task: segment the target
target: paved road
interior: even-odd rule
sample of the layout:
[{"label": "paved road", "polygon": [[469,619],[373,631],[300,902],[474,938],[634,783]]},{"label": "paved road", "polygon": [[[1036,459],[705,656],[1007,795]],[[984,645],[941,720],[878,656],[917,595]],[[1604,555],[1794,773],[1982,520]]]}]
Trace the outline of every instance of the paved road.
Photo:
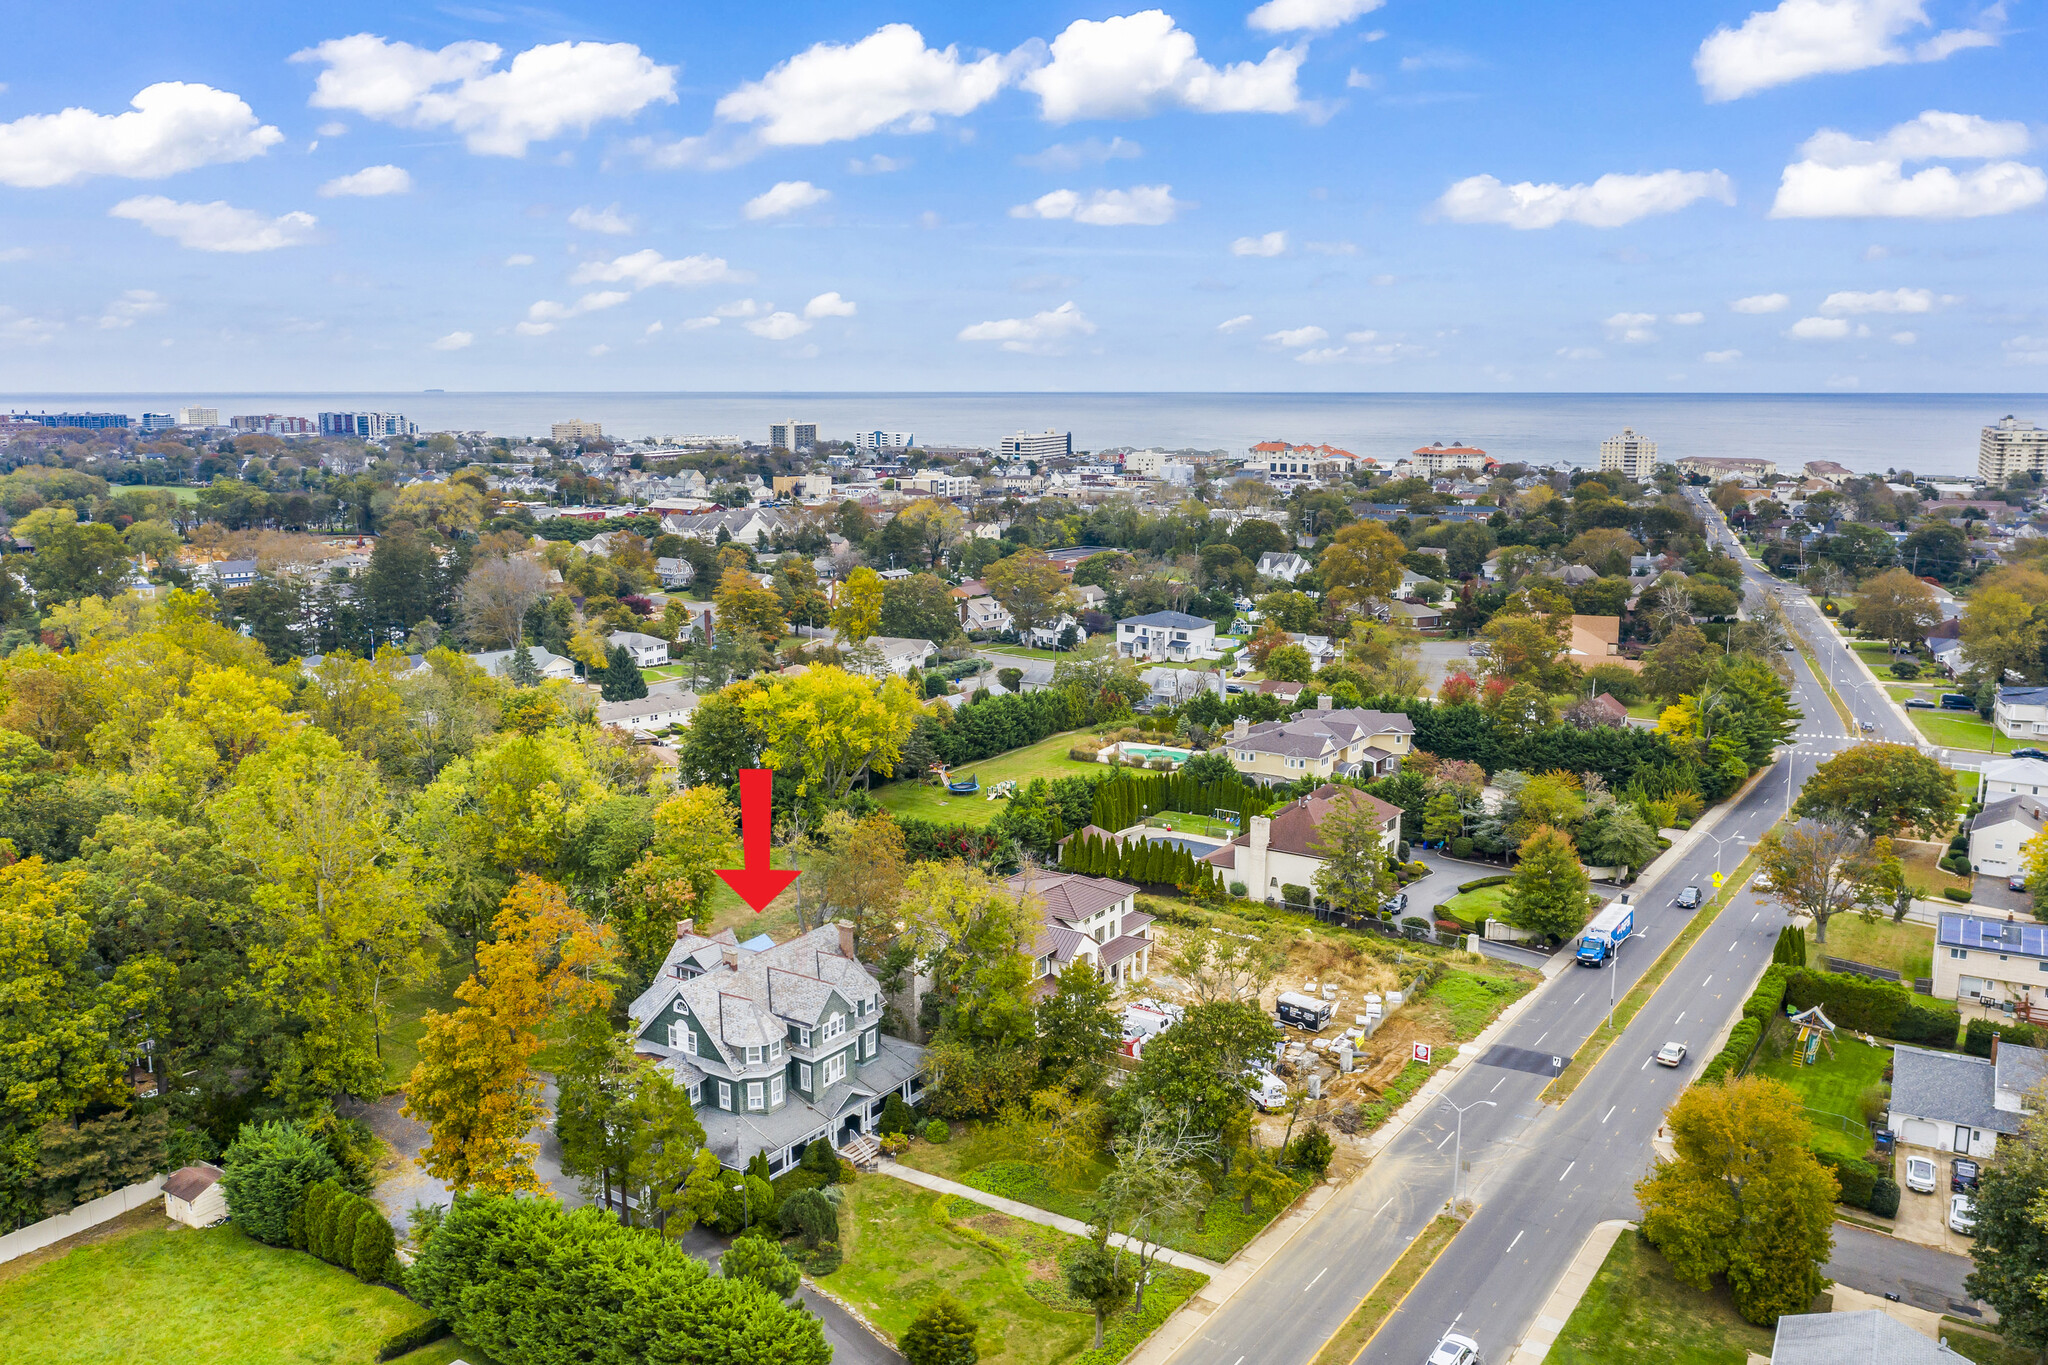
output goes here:
[{"label": "paved road", "polygon": [[1996,1320],[1988,1308],[1970,1302],[1963,1281],[1974,1267],[1969,1258],[1838,1222],[1834,1228],[1835,1252],[1824,1273],[1844,1285],[1878,1295],[1897,1292],[1908,1305],[1971,1319]]},{"label": "paved road", "polygon": [[[1449,1086],[1439,1107],[1405,1132],[1240,1294],[1214,1316],[1182,1359],[1220,1365],[1308,1361],[1451,1193],[1453,1152],[1462,1147],[1461,1197],[1478,1202],[1479,1211],[1363,1354],[1365,1362],[1420,1362],[1447,1329],[1475,1336],[1488,1356],[1504,1360],[1521,1341],[1558,1277],[1596,1222],[1638,1214],[1631,1187],[1651,1166],[1651,1139],[1667,1109],[1740,1007],[1785,921],[1781,910],[1745,892],[1717,919],[1566,1104],[1553,1109],[1536,1100],[1552,1072],[1602,1020],[1609,996],[1624,993],[1688,919],[1668,903],[1684,884],[1706,884],[1717,863],[1726,870],[1782,815],[1812,768],[1852,741],[1802,657],[1791,655],[1795,700],[1806,719],[1765,778],[1726,811],[1689,855],[1637,885],[1638,937],[1625,946],[1616,965],[1596,972],[1572,966],[1544,986],[1502,1042]],[[1894,1264],[1882,1250],[1858,1247],[1853,1274],[1877,1285]],[[1685,1041],[1693,1055],[1675,1072],[1651,1065],[1651,1054],[1666,1041]],[[1867,700],[1856,708],[1878,723],[1877,702]],[[1950,1266],[1947,1278],[1916,1276],[1928,1283],[1959,1283]],[[1768,577],[1752,566],[1752,597]],[[1821,634],[1795,615],[1801,634]],[[1830,636],[1814,642],[1845,654]],[[1455,1105],[1465,1110],[1461,1135]]]},{"label": "paved road", "polygon": [[[905,1365],[904,1357],[893,1348],[879,1339],[836,1302],[820,1294],[807,1283],[799,1290],[799,1296],[809,1310],[821,1320],[826,1343],[832,1348],[832,1365]],[[733,1239],[714,1233],[700,1225],[694,1227],[679,1240],[685,1251],[704,1259],[715,1268]]]}]

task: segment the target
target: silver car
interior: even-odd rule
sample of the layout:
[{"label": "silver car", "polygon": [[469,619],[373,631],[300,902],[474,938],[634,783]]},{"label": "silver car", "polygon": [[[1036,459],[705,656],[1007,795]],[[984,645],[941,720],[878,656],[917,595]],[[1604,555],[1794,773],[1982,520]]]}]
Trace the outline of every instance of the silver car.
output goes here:
[{"label": "silver car", "polygon": [[1953,1194],[1949,1202],[1948,1225],[1952,1231],[1965,1235],[1973,1234],[1974,1227],[1974,1202],[1968,1194]]},{"label": "silver car", "polygon": [[1921,1156],[1908,1156],[1906,1160],[1905,1182],[1908,1189],[1920,1193],[1934,1193],[1936,1187],[1937,1167],[1932,1159]]},{"label": "silver car", "polygon": [[1483,1365],[1478,1344],[1474,1339],[1458,1334],[1450,1333],[1445,1335],[1429,1356],[1426,1365]]}]

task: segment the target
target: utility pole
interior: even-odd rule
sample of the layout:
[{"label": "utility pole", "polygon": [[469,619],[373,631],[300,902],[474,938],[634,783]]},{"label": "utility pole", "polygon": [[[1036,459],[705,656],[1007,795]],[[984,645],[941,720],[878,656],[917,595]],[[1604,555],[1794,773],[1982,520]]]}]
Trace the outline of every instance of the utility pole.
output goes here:
[{"label": "utility pole", "polygon": [[1460,1175],[1462,1166],[1462,1115],[1469,1109],[1483,1106],[1498,1107],[1492,1100],[1481,1100],[1465,1106],[1459,1106],[1445,1098],[1442,1103],[1456,1112],[1454,1151],[1453,1187],[1450,1205],[1452,1216],[1456,1216]]}]

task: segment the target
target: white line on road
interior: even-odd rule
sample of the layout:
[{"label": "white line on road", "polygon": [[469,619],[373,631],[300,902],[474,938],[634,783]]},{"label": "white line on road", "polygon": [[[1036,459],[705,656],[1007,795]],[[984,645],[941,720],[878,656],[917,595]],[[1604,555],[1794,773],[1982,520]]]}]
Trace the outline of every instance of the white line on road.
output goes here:
[{"label": "white line on road", "polygon": [[1565,1177],[1576,1164],[1575,1161],[1568,1164],[1564,1171],[1560,1173],[1559,1182]]},{"label": "white line on road", "polygon": [[1760,917],[1760,911],[1753,913],[1750,923],[1754,923],[1756,919]]},{"label": "white line on road", "polygon": [[1435,1144],[1435,1149],[1440,1151],[1442,1146],[1448,1144],[1455,1135],[1455,1130],[1452,1132],[1447,1132],[1442,1140],[1437,1144]]},{"label": "white line on road", "polygon": [[1585,998],[1586,992],[1582,991],[1578,997],[1573,1001],[1574,1006]]},{"label": "white line on road", "polygon": [[1731,942],[1728,951],[1733,952],[1738,945],[1738,942]]},{"label": "white line on road", "polygon": [[1601,1120],[1601,1124],[1605,1124],[1619,1105],[1611,1106],[1609,1112],[1608,1110]]},{"label": "white line on road", "polygon": [[1374,1217],[1377,1218],[1393,1201],[1394,1196],[1390,1196],[1375,1212]]},{"label": "white line on road", "polygon": [[1304,1287],[1304,1293],[1308,1292],[1313,1286],[1327,1271],[1327,1267],[1325,1267],[1316,1274]]},{"label": "white line on road", "polygon": [[1711,972],[1705,979],[1702,984],[1702,988],[1704,989],[1706,985],[1710,984],[1713,978]]},{"label": "white line on road", "polygon": [[1507,1253],[1511,1253],[1526,1230],[1518,1231],[1509,1248],[1506,1249]]},{"label": "white line on road", "polygon": [[1505,1076],[1503,1076],[1497,1080],[1496,1084],[1488,1093],[1490,1094],[1497,1090],[1505,1080]]},{"label": "white line on road", "polygon": [[1684,1012],[1681,1013],[1674,1022],[1674,1029],[1680,1022],[1681,1024],[1684,1017],[1685,1017]]},{"label": "white line on road", "polygon": [[1547,1037],[1548,1030],[1545,1030],[1545,1032],[1537,1037],[1532,1044],[1532,1049],[1536,1044],[1540,1044],[1544,1037]]}]

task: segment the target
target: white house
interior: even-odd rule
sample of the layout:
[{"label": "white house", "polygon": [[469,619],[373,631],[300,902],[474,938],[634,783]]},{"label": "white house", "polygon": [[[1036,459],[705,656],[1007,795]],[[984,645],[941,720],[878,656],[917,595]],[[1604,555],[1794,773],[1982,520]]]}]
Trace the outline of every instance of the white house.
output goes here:
[{"label": "white house", "polygon": [[1979,800],[1988,803],[2001,795],[2042,796],[2048,787],[2048,761],[2025,758],[1987,761],[1980,771]]},{"label": "white house", "polygon": [[652,734],[675,725],[687,723],[700,701],[697,694],[685,690],[651,689],[647,697],[626,701],[600,703],[596,710],[596,719],[600,726],[616,726],[638,734]]},{"label": "white house", "polygon": [[1326,785],[1268,815],[1250,817],[1247,833],[1203,859],[1215,866],[1226,884],[1242,884],[1252,899],[1279,902],[1287,885],[1310,887],[1324,860],[1312,851],[1321,822],[1339,800],[1365,804],[1380,822],[1383,847],[1391,852],[1400,842],[1401,809],[1356,789]]},{"label": "white house", "polygon": [[[577,675],[574,661],[539,647],[529,646],[528,653],[541,679],[574,680]],[[514,654],[514,650],[498,650],[469,655],[470,660],[495,677],[506,677]]]},{"label": "white house", "polygon": [[1215,649],[1216,626],[1213,621],[1182,612],[1160,611],[1143,616],[1119,620],[1117,628],[1118,653],[1123,656],[1157,661],[1172,660],[1179,661],[1212,656]]},{"label": "white house", "polygon": [[982,595],[964,599],[960,605],[962,631],[969,634],[999,634],[1014,628],[1014,617],[992,596]]},{"label": "white house", "polygon": [[1997,691],[1992,718],[1995,728],[2001,733],[2011,738],[2048,736],[2048,687],[2032,686],[2000,686]]},{"label": "white house", "polygon": [[1030,951],[1035,995],[1050,995],[1059,973],[1077,957],[1087,960],[1101,977],[1123,985],[1147,977],[1152,940],[1147,930],[1154,917],[1135,909],[1137,887],[1114,880],[1046,870],[1030,870],[1007,879],[1009,889],[1036,902],[1041,918],[1040,930]]},{"label": "white house", "polygon": [[224,1172],[212,1163],[200,1162],[180,1169],[167,1177],[163,1185],[165,1212],[169,1218],[194,1228],[204,1228],[228,1219],[229,1212],[224,1193],[218,1182]]},{"label": "white house", "polygon": [[1935,998],[1972,1002],[1993,1010],[2009,1010],[2021,1000],[2048,1007],[2048,925],[1962,913],[1939,914],[1932,971],[1932,994]]},{"label": "white house", "polygon": [[654,668],[667,664],[670,660],[670,643],[658,637],[636,632],[618,631],[608,635],[608,645],[615,648],[622,646],[626,648],[639,668]]},{"label": "white house", "polygon": [[914,668],[923,668],[938,652],[937,646],[928,640],[897,637],[871,636],[859,647],[851,646],[835,631],[833,643],[842,649],[851,651],[860,648],[871,648],[879,654],[882,665],[888,672],[897,676],[905,676]]},{"label": "white house", "polygon": [[2041,833],[2044,824],[2042,800],[2029,796],[1992,797],[1971,821],[1969,837],[1969,858],[1973,871],[1987,875],[2010,877],[2025,871],[2023,850],[2028,843]]},{"label": "white house", "polygon": [[1892,1092],[1886,1126],[1906,1145],[1940,1150],[1981,1160],[1993,1156],[1999,1135],[2018,1133],[2028,1093],[2048,1077],[2048,1051],[1994,1041],[1993,1057],[1986,1059],[1895,1044]]},{"label": "white house", "polygon": [[1256,568],[1259,576],[1275,578],[1292,584],[1311,569],[1309,561],[1299,554],[1292,552],[1264,552],[1259,558]]},{"label": "white house", "polygon": [[1021,638],[1028,647],[1051,650],[1059,648],[1064,633],[1071,628],[1074,632],[1074,643],[1078,645],[1089,637],[1087,631],[1081,628],[1075,617],[1069,613],[1062,613],[1057,619],[1023,632]]}]

